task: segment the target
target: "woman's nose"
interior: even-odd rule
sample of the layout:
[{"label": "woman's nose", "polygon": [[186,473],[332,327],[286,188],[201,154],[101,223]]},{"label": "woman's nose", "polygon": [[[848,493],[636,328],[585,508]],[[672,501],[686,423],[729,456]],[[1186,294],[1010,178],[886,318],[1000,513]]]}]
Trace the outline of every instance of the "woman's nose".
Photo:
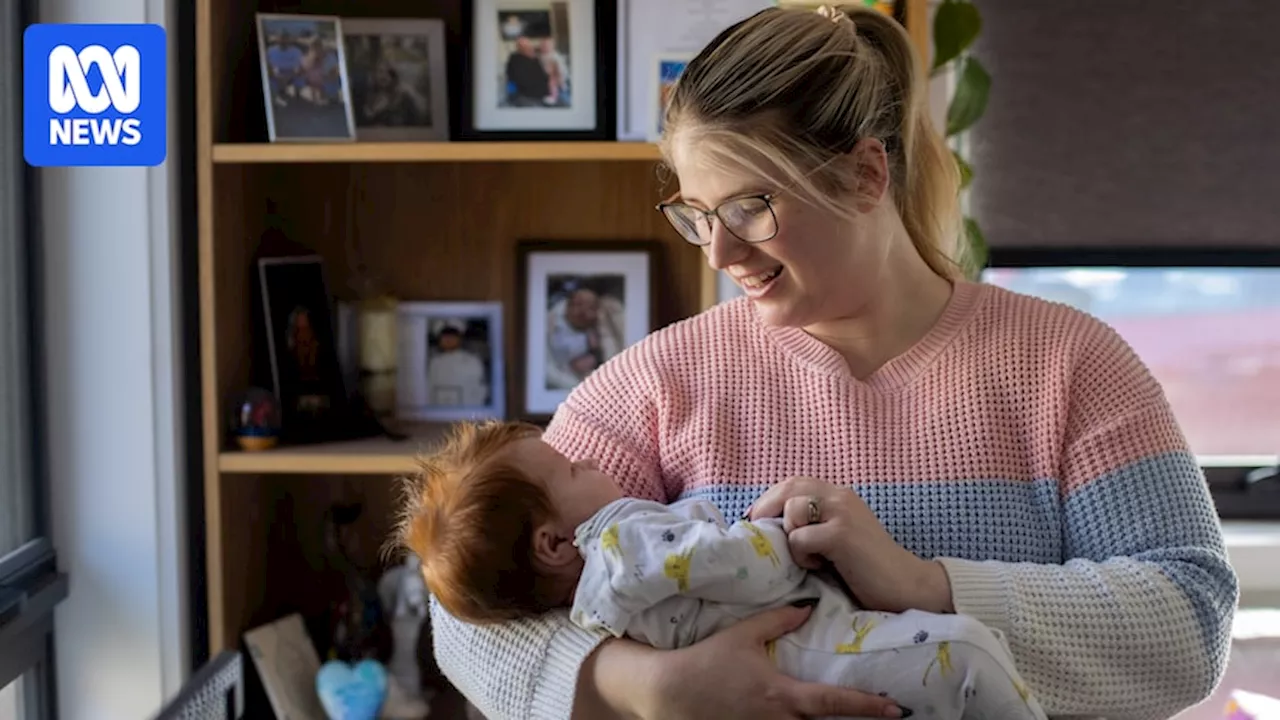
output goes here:
[{"label": "woman's nose", "polygon": [[709,265],[716,270],[722,270],[740,261],[744,254],[745,246],[740,240],[724,227],[724,224],[717,219],[711,226],[710,231],[711,242],[703,248],[708,260]]}]

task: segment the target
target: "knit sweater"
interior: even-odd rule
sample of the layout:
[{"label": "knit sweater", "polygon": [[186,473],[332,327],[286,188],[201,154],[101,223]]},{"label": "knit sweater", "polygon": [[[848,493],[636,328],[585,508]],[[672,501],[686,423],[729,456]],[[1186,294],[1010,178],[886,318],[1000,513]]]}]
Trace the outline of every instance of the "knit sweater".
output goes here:
[{"label": "knit sweater", "polygon": [[[1209,695],[1224,671],[1238,589],[1206,483],[1159,386],[1126,343],[1105,324],[1074,309],[982,284],[959,282],[938,323],[918,343],[862,381],[853,377],[839,354],[800,329],[765,326],[748,298],[736,299],[657,332],[607,362],[569,395],[543,437],[572,459],[595,457],[630,495],[667,502],[690,497],[709,498],[729,517],[739,516],[768,485],[794,475],[814,476],[858,491],[898,543],[922,557],[940,560],[949,574],[955,608],[1005,632],[1020,672],[1052,716],[1165,719]],[[580,665],[602,639],[572,626],[562,613],[488,628],[457,622],[432,602],[435,654],[446,676],[491,720],[569,719]]]}]

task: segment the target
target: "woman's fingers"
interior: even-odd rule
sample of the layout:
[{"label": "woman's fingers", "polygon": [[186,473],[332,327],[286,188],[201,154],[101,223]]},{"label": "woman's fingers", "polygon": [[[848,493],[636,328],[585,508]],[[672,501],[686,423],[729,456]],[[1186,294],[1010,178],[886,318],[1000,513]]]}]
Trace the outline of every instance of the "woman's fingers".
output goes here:
[{"label": "woman's fingers", "polygon": [[786,499],[783,508],[782,515],[784,523],[784,531],[790,533],[799,528],[810,524],[810,501],[816,502],[820,512],[821,509],[821,500],[815,496],[797,495]]},{"label": "woman's fingers", "polygon": [[820,523],[816,525],[803,526],[788,534],[788,546],[795,561],[800,565],[808,569],[816,569],[821,566],[823,558],[834,560],[838,542],[848,537],[843,537],[840,529],[835,523]]},{"label": "woman's fingers", "polygon": [[798,628],[803,625],[810,615],[811,607],[802,607],[788,606],[760,612],[741,621],[723,632],[736,634],[740,632],[749,637],[752,644],[763,646],[764,644]]},{"label": "woman's fingers", "polygon": [[896,704],[892,699],[847,688],[815,683],[807,683],[788,679],[786,690],[790,707],[805,717],[878,718],[897,718],[910,717],[912,713]]},{"label": "woman's fingers", "polygon": [[750,509],[749,515],[750,519],[754,520],[765,517],[777,517],[783,514],[784,506],[791,497],[807,495],[823,496],[833,487],[827,483],[808,477],[793,477],[772,486],[759,496]]}]

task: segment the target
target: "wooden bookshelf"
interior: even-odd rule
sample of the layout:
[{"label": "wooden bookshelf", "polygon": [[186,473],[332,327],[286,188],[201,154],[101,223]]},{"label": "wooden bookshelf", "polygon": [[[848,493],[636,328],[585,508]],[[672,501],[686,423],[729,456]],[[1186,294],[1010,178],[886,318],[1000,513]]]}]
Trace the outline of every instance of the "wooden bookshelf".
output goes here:
[{"label": "wooden bookshelf", "polygon": [[[351,247],[360,247],[361,261],[386,290],[402,300],[501,301],[506,309],[504,344],[509,358],[519,357],[515,327],[521,299],[516,296],[516,246],[524,239],[600,241],[646,239],[658,241],[663,251],[654,269],[660,289],[656,320],[660,324],[693,315],[714,302],[716,277],[697,250],[681,240],[653,206],[674,190],[674,180],[659,172],[657,147],[649,143],[587,142],[267,143],[253,13],[286,12],[348,16],[437,17],[445,20],[449,44],[463,42],[463,1],[365,0],[196,0],[198,238],[207,609],[210,653],[239,645],[244,631],[289,612],[323,612],[314,584],[321,561],[319,523],[326,507],[336,501],[363,503],[363,530],[374,559],[394,519],[394,477],[412,469],[414,454],[446,428],[438,424],[414,427],[409,442],[374,439],[243,452],[232,443],[225,426],[228,399],[249,385],[253,368],[251,282],[254,252],[267,224],[268,202],[286,220],[289,237],[325,257],[331,290],[339,299],[354,300]],[[507,407],[516,407],[518,362],[507,362]],[[457,102],[461,78],[451,65],[452,102]],[[909,0],[909,11],[923,19],[924,0]]]},{"label": "wooden bookshelf", "polygon": [[309,445],[284,446],[264,451],[225,450],[219,454],[218,464],[222,473],[257,474],[370,475],[400,475],[414,470],[414,457],[444,435],[448,425],[440,424],[424,424],[406,429],[409,437],[403,440],[394,440],[383,437]]},{"label": "wooden bookshelf", "polygon": [[213,163],[370,163],[485,162],[642,161],[653,162],[659,160],[658,148],[652,143],[632,142],[424,142],[416,143],[385,142],[379,143],[223,143],[213,146]]}]

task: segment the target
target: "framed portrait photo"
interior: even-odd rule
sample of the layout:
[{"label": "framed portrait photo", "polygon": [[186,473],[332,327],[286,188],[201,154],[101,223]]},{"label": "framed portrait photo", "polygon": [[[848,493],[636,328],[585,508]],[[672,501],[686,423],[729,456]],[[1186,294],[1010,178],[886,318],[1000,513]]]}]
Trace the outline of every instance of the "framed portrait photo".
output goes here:
[{"label": "framed portrait photo", "polygon": [[262,328],[271,389],[280,404],[283,436],[290,443],[322,442],[348,437],[350,430],[348,397],[340,364],[332,313],[331,297],[327,290],[322,257],[304,256],[260,258],[257,263]]},{"label": "framed portrait photo", "polygon": [[676,82],[694,55],[686,53],[662,53],[655,57],[653,65],[655,90],[651,99],[651,114],[652,122],[649,139],[654,142],[661,136],[666,106]]},{"label": "framed portrait photo", "polygon": [[519,279],[524,308],[520,334],[524,348],[522,417],[542,420],[551,416],[570,391],[598,367],[651,332],[654,327],[653,267],[656,254],[654,244],[613,242],[599,244],[528,242],[520,244]]},{"label": "framed portrait photo", "polygon": [[448,141],[449,123],[444,21],[437,19],[398,18],[343,18],[342,27],[357,139],[361,141]]},{"label": "framed portrait photo", "polygon": [[397,332],[399,347],[396,418],[408,421],[446,421],[500,419],[505,416],[505,372],[502,347],[502,305],[496,302],[401,302],[397,309]]},{"label": "framed portrait photo", "polygon": [[616,4],[608,0],[470,0],[468,13],[470,42],[467,57],[467,92],[462,109],[463,127],[460,135],[466,139],[513,140],[609,140],[614,134],[615,105],[610,98],[607,82],[613,69],[616,40]]},{"label": "framed portrait photo", "polygon": [[356,136],[340,19],[334,16],[257,13],[256,18],[260,63],[269,137],[271,141],[354,141]]}]

